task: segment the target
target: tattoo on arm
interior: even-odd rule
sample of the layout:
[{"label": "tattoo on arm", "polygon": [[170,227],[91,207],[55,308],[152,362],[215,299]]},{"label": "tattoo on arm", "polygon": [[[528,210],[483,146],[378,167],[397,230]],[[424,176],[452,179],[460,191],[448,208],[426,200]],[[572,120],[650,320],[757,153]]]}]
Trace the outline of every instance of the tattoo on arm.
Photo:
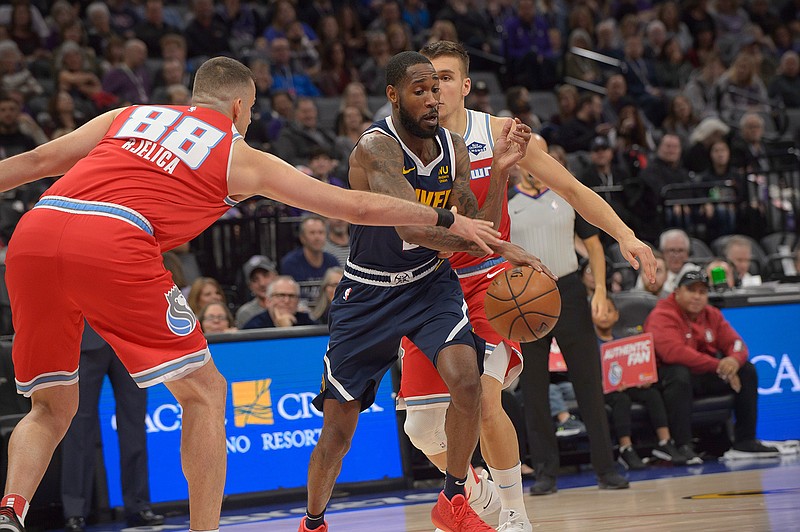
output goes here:
[{"label": "tattoo on arm", "polygon": [[358,161],[366,174],[369,185],[371,191],[409,200],[416,201],[416,194],[402,173],[404,160],[402,150],[397,141],[386,135],[378,133],[363,136],[356,148]]},{"label": "tattoo on arm", "polygon": [[476,198],[470,187],[470,164],[469,153],[466,148],[463,138],[459,135],[452,133],[453,144],[455,149],[457,174],[453,178],[453,188],[448,203],[448,207],[456,206],[459,213],[465,216],[473,218],[479,217],[478,203]]}]

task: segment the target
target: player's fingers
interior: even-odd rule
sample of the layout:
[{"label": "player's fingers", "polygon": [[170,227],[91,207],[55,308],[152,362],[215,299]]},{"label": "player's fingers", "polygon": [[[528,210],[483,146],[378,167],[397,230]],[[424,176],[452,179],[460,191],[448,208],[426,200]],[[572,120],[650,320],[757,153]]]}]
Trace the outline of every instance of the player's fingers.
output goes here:
[{"label": "player's fingers", "polygon": [[509,119],[504,122],[504,124],[501,135],[506,139],[509,135],[515,122],[511,119]]},{"label": "player's fingers", "polygon": [[558,280],[558,276],[557,276],[545,265],[539,261],[539,265],[540,264],[542,269],[540,270],[553,280],[556,281]]}]

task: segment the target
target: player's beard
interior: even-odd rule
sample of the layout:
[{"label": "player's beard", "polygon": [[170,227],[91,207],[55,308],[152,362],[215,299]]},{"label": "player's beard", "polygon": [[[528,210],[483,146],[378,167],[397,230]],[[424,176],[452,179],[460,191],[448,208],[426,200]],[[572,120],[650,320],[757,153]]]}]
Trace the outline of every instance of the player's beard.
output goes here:
[{"label": "player's beard", "polygon": [[[409,113],[404,109],[401,101],[399,108],[399,118],[404,129],[414,136],[421,138],[434,138],[438,133],[440,127],[438,123],[434,129],[425,129],[420,123],[423,117],[417,120]],[[428,116],[430,113],[437,112],[433,110],[423,116]]]}]

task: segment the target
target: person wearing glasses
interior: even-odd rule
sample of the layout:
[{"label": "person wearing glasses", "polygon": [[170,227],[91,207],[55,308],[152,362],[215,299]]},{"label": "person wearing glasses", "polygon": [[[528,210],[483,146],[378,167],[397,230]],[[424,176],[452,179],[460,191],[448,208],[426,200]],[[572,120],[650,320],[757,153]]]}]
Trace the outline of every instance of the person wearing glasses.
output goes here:
[{"label": "person wearing glasses", "polygon": [[281,275],[277,277],[269,286],[267,290],[268,306],[266,311],[250,319],[241,329],[248,329],[282,327],[290,327],[298,325],[316,325],[315,321],[305,312],[298,311],[300,295],[300,285],[290,276]]},{"label": "person wearing glasses", "polygon": [[218,302],[212,302],[205,306],[198,315],[198,320],[204,334],[232,332],[239,330],[235,327],[233,315],[230,310],[224,303]]}]

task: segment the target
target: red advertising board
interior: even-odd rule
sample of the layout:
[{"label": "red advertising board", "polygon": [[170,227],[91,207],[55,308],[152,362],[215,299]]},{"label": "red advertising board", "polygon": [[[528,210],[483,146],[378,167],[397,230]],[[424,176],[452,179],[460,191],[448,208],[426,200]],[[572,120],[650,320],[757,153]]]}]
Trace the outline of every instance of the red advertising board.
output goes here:
[{"label": "red advertising board", "polygon": [[608,342],[601,345],[601,358],[603,378],[603,393],[608,393],[655,382],[658,380],[652,333],[645,333]]}]

